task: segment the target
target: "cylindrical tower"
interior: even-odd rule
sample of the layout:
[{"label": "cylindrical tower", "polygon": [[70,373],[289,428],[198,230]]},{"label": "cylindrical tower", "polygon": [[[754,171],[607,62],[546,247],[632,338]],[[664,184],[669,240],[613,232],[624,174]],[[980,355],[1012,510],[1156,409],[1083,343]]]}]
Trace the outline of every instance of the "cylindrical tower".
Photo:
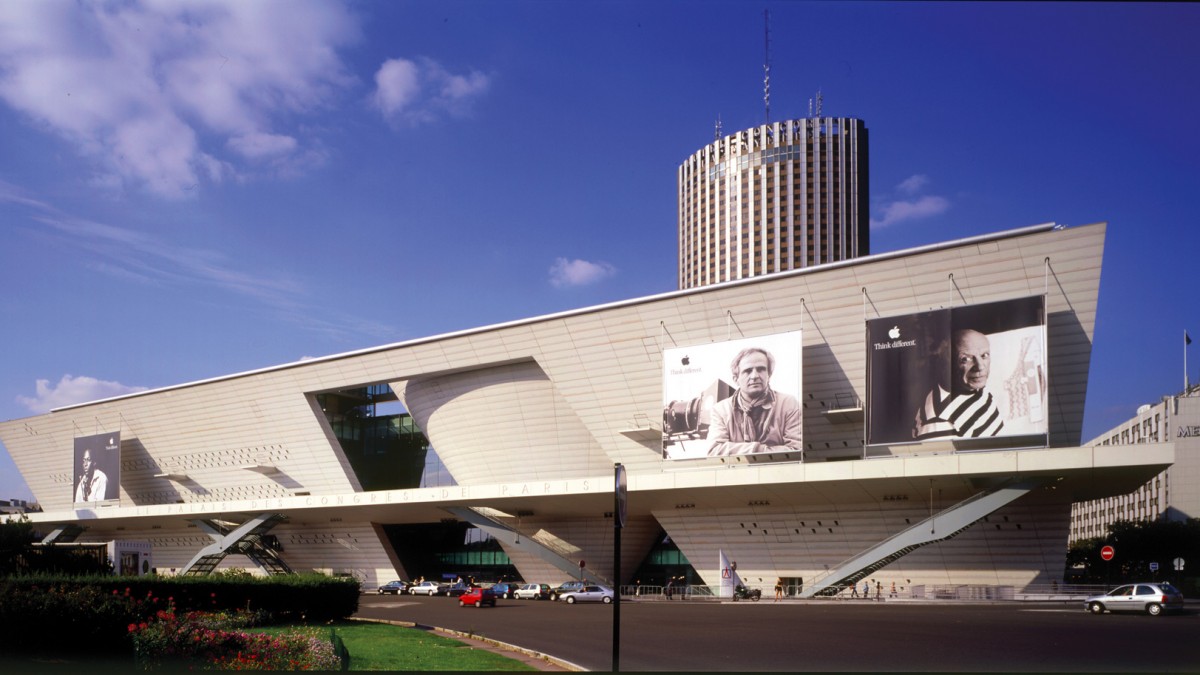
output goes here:
[{"label": "cylindrical tower", "polygon": [[857,257],[869,253],[868,133],[863,120],[819,116],[758,126],[721,138],[690,156],[678,169],[679,289],[685,289]]}]

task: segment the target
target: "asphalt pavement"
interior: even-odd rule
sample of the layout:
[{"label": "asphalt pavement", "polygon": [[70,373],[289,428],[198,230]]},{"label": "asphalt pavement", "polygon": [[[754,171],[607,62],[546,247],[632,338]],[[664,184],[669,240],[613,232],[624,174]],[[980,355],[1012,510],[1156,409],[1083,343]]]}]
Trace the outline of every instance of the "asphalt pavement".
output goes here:
[{"label": "asphalt pavement", "polygon": [[[768,597],[759,602],[670,601],[622,601],[618,666],[624,671],[759,672],[763,671],[926,672],[1054,671],[1063,672],[1200,672],[1200,653],[1193,644],[1200,631],[1200,614],[1194,606],[1182,615],[1155,617],[1140,615],[1089,615],[1081,602],[997,603],[886,601],[774,601]],[[496,608],[459,607],[456,598],[363,595],[357,616],[451,629],[540,652],[587,670],[611,671],[613,664],[614,607],[602,604],[572,605],[547,601],[500,601]]]}]

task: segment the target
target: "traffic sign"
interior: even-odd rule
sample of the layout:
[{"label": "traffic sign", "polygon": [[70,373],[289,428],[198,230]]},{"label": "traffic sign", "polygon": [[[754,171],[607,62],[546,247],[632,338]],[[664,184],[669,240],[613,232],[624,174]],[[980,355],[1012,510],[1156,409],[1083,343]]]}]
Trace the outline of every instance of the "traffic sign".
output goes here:
[{"label": "traffic sign", "polygon": [[1109,545],[1106,545],[1101,548],[1100,552],[1100,556],[1103,560],[1107,561],[1112,560],[1115,554],[1115,551],[1113,547]]},{"label": "traffic sign", "polygon": [[1159,570],[1159,563],[1157,562],[1150,562],[1149,565],[1149,569],[1151,572],[1155,572]]}]

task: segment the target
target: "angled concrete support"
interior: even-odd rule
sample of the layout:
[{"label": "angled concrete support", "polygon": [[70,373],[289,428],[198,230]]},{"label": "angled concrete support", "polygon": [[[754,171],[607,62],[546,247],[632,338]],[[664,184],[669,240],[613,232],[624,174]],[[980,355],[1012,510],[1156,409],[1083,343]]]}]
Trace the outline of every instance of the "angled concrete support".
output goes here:
[{"label": "angled concrete support", "polygon": [[80,535],[84,532],[85,528],[73,523],[68,523],[57,528],[44,537],[41,544],[62,543],[68,543],[76,541]]},{"label": "angled concrete support", "polygon": [[231,529],[227,524],[213,520],[195,520],[191,521],[214,539],[214,543],[203,548],[183,569],[182,575],[202,576],[211,573],[226,556],[232,554],[245,555],[268,575],[292,573],[290,569],[275,552],[263,545],[263,535],[286,518],[279,513],[261,513]]},{"label": "angled concrete support", "polygon": [[[483,530],[493,537],[505,544],[536,556],[566,573],[572,578],[579,578],[581,571],[576,562],[549,546],[517,531],[507,524],[470,507],[450,507],[445,509],[458,518]],[[584,580],[603,585],[611,585],[611,581],[600,577],[584,567],[582,574]]]},{"label": "angled concrete support", "polygon": [[914,550],[929,544],[953,538],[979,520],[1049,482],[1050,478],[1036,478],[1019,481],[1012,481],[997,488],[979,493],[912,526],[847,560],[825,574],[817,578],[799,593],[804,598],[834,594],[847,585],[856,582]]}]

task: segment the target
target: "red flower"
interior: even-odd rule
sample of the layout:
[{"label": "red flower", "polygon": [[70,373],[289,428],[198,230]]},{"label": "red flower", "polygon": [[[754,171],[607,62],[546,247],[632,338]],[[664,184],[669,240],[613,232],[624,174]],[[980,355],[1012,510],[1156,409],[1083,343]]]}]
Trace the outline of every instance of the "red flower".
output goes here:
[{"label": "red flower", "polygon": [[137,625],[130,623],[127,628],[128,633],[129,632],[133,632],[137,629]]}]

